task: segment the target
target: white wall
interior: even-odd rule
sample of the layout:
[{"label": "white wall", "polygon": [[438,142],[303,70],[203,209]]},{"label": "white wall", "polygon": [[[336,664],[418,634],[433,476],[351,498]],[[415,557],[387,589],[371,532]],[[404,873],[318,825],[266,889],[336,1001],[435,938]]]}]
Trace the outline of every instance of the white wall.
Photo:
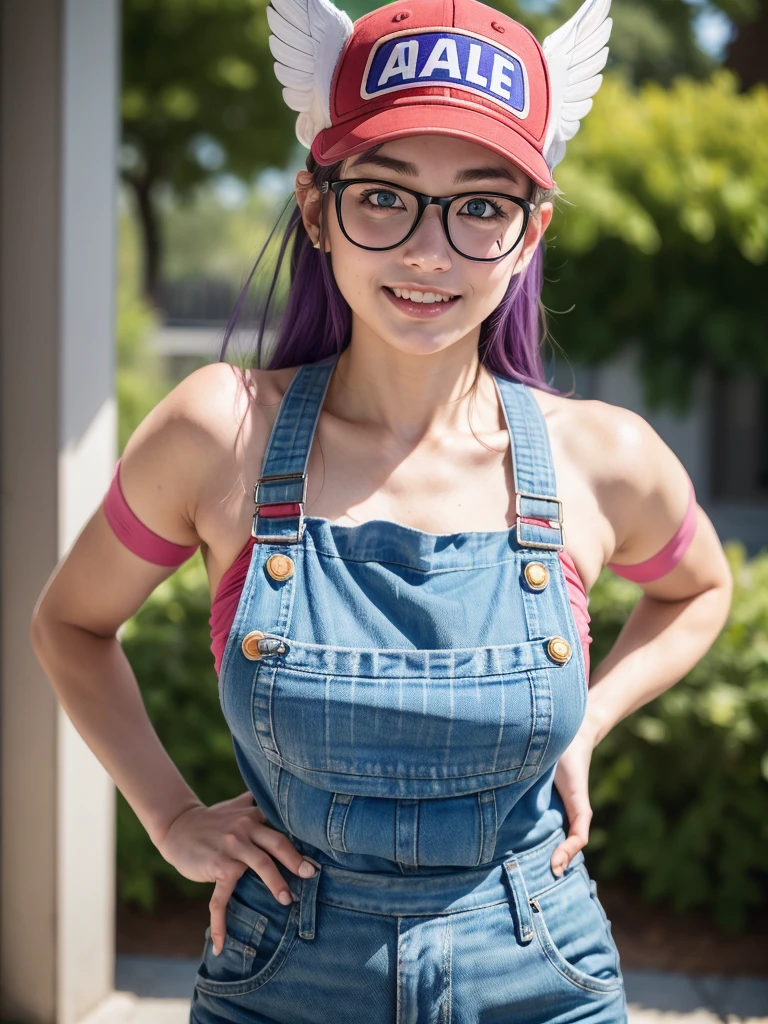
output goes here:
[{"label": "white wall", "polygon": [[0,659],[2,771],[0,788],[0,1012],[45,1024],[73,1024],[112,989],[114,957],[114,786],[64,715],[30,647],[29,624],[34,603],[48,577],[106,491],[116,456],[113,318],[119,0],[1,0],[0,19]]}]

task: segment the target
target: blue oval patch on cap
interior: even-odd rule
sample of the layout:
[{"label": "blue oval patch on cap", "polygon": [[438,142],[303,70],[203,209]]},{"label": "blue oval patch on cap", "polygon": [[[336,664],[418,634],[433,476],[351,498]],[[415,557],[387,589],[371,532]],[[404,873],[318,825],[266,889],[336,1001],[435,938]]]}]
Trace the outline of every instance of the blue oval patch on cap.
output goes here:
[{"label": "blue oval patch on cap", "polygon": [[467,89],[494,101],[521,118],[526,118],[529,109],[527,72],[522,62],[515,54],[492,43],[483,36],[464,32],[431,30],[423,32],[399,32],[378,40],[369,56],[361,87],[362,99],[372,99],[385,93],[421,87],[450,86]]}]

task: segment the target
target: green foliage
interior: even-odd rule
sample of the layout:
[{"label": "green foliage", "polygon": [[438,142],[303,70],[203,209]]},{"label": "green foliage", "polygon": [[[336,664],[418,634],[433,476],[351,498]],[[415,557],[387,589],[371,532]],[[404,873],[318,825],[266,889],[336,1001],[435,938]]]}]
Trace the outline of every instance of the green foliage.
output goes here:
[{"label": "green foliage", "polygon": [[[617,70],[635,85],[651,80],[668,85],[676,75],[687,75],[697,78],[707,77],[713,67],[713,60],[701,50],[693,27],[698,8],[684,0],[613,0],[610,13],[614,23],[609,44],[609,71]],[[584,0],[559,0],[542,4],[535,0],[499,0],[491,5],[519,21],[531,30],[540,42],[558,28],[580,8]]]},{"label": "green foliage", "polygon": [[[768,725],[768,551],[748,562],[742,545],[732,541],[725,546],[736,584],[730,619],[711,651],[680,683],[618,724],[595,750],[590,793],[595,814],[587,851],[592,872],[599,878],[637,879],[648,901],[663,900],[678,909],[708,908],[721,928],[742,928],[751,908],[765,904],[768,875],[768,764],[764,739]],[[148,711],[161,739],[189,784],[207,804],[237,795],[245,789],[233,756],[231,737],[220,710],[208,632],[209,588],[199,553],[159,587],[126,626],[122,643],[139,681]],[[200,895],[200,886],[183,879],[160,856],[121,796],[118,807],[118,876],[121,897],[152,908],[157,880],[163,876],[188,895]],[[605,570],[590,594],[593,665],[605,657],[639,595],[641,589]]]},{"label": "green foliage", "polygon": [[[685,0],[612,0],[611,13],[614,23],[610,44],[609,68],[618,69],[633,83],[638,84],[650,80],[668,84],[677,76],[683,74],[698,78],[705,77],[712,71],[714,61],[699,46],[693,24],[700,9]],[[541,42],[573,15],[584,0],[494,0],[489,5],[519,21],[531,30]],[[759,11],[759,0],[722,0],[708,6],[720,10],[733,20],[746,21],[757,18]],[[338,4],[354,20],[382,5],[374,0],[343,0]]]},{"label": "green foliage", "polygon": [[551,310],[569,310],[565,318],[552,318],[553,333],[572,360],[595,364],[614,357],[623,346],[638,345],[649,407],[665,403],[682,413],[690,403],[696,370],[706,366],[718,373],[739,368],[768,373],[768,350],[764,342],[768,303],[764,281],[768,244],[768,90],[761,85],[740,96],[734,75],[721,69],[706,84],[679,78],[669,91],[651,83],[634,93],[619,76],[606,76],[594,106],[555,173],[566,200],[548,229],[549,246],[544,301]]},{"label": "green foliage", "polygon": [[[159,302],[158,284],[164,274],[165,245],[158,207],[161,191],[185,199],[200,184],[225,173],[250,183],[258,171],[271,166],[284,167],[290,159],[304,154],[295,137],[295,113],[282,101],[282,88],[274,75],[266,10],[269,0],[125,0],[123,5],[121,118],[122,122],[121,173],[132,189],[143,236],[144,263],[143,290],[150,302]],[[687,74],[700,79],[711,71],[712,61],[699,48],[692,25],[697,11],[684,0],[614,0],[613,15],[616,25],[611,44],[609,67],[616,67],[634,84],[648,79],[668,84],[675,75]],[[493,5],[526,24],[541,40],[573,14],[582,0],[566,0],[534,6],[524,0],[499,0]],[[340,0],[353,20],[381,5],[373,0]],[[755,0],[725,0],[742,17],[753,17]]]},{"label": "green foliage", "polygon": [[[743,927],[751,907],[765,906],[768,869],[768,761],[764,742],[768,726],[768,551],[747,562],[743,544],[729,541],[724,547],[736,582],[730,618],[714,646],[682,681],[617,725],[595,750],[591,779],[591,800],[595,815],[588,848],[591,867],[598,877],[636,876],[648,901],[664,901],[680,911],[702,907],[709,908],[716,923],[734,932]],[[594,639],[591,654],[595,664],[607,654],[640,593],[640,588],[604,570],[589,597]]]},{"label": "green foliage", "polygon": [[156,327],[156,321],[150,309],[144,301],[138,297],[128,283],[122,283],[117,292],[117,321],[116,325],[117,351],[118,447],[122,453],[129,438],[138,425],[145,417],[171,389],[171,384],[163,378],[161,361],[151,346],[150,334]]},{"label": "green foliage", "polygon": [[[296,115],[286,107],[272,69],[273,59],[268,46],[267,0],[125,0],[123,7],[123,74],[122,111],[125,170],[131,174],[170,184],[179,195],[219,172],[231,173],[248,182],[263,166],[283,166],[296,147],[293,125]],[[708,73],[713,63],[699,50],[691,24],[696,11],[683,0],[615,0],[612,15],[616,24],[611,43],[611,61],[634,82],[650,79],[667,83],[676,75],[688,74],[700,77]],[[492,5],[527,24],[541,39],[572,15],[582,0],[569,0],[549,5],[543,14],[516,0],[501,0]],[[339,4],[354,19],[381,5],[370,0],[348,0]]]},{"label": "green foliage", "polygon": [[165,269],[166,279],[175,281],[186,278],[203,277],[244,283],[244,277],[271,231],[279,208],[288,197],[293,187],[292,181],[286,188],[284,199],[277,201],[256,189],[249,191],[242,202],[231,208],[223,207],[211,188],[204,186],[196,190],[193,203],[183,207],[172,205],[164,213],[164,224],[168,245]]},{"label": "green foliage", "polygon": [[223,170],[249,180],[262,166],[283,165],[295,143],[284,109],[280,86],[272,71],[272,58],[268,48],[267,0],[125,0],[123,7],[123,78],[122,113],[125,168],[130,174],[169,184],[178,195]]},{"label": "green foliage", "polygon": [[[235,207],[223,207],[210,187],[203,186],[196,191],[195,202],[184,209],[174,205],[164,212],[164,227],[167,235],[168,249],[165,263],[167,280],[175,282],[219,282],[237,295],[246,282],[249,273],[274,227],[280,213],[285,208],[293,187],[292,180],[278,196],[266,190],[252,189]],[[247,299],[238,321],[239,327],[247,325],[252,310],[257,309],[265,298],[273,274],[280,242],[293,205],[292,201],[286,215],[281,217],[280,223],[249,287]],[[273,311],[281,309],[288,286],[290,260],[286,256],[273,300]]]}]

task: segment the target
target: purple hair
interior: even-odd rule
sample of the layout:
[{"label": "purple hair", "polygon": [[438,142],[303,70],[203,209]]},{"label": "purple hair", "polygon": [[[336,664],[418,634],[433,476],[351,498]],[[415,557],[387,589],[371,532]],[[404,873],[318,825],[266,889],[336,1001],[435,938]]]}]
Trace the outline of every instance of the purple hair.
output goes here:
[{"label": "purple hair", "polygon": [[[286,250],[293,238],[290,260],[290,287],[284,312],[276,331],[275,343],[266,368],[276,369],[315,362],[344,350],[351,340],[351,312],[335,281],[328,253],[314,247],[304,227],[299,206],[294,205],[282,237],[267,295],[261,302],[257,335],[255,365],[263,366],[263,345],[272,301]],[[562,393],[546,382],[541,349],[548,336],[545,308],[541,300],[546,242],[543,238],[524,271],[512,277],[507,291],[495,310],[481,325],[478,350],[481,363],[490,371],[508,379],[517,380],[554,394],[569,396],[574,392]],[[292,194],[259,255],[239,296],[225,331],[219,358],[223,362],[229,341],[239,317],[253,277],[287,209],[296,197]],[[318,189],[326,181],[335,180],[343,161],[330,165],[318,165],[310,153],[306,165]],[[537,204],[554,195],[532,183],[532,201]],[[379,148],[380,143],[366,152],[370,156]]]}]

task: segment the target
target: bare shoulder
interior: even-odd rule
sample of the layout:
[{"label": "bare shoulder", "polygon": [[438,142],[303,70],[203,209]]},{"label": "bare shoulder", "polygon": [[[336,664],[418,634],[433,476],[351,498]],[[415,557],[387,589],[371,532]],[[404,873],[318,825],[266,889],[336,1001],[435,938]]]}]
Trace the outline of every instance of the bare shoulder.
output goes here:
[{"label": "bare shoulder", "polygon": [[690,487],[688,473],[678,457],[648,422],[640,415],[628,409],[602,401],[565,398],[538,391],[537,398],[546,418],[552,443],[594,496],[597,506],[609,524],[614,538],[606,561],[634,564],[653,556],[670,540],[683,520],[688,506]]},{"label": "bare shoulder", "polygon": [[187,376],[147,415],[128,441],[121,461],[120,482],[128,505],[142,522],[161,536],[180,544],[206,543],[205,526],[210,503],[218,501],[240,475],[247,454],[248,461],[258,449],[264,450],[277,407],[295,370],[243,370],[223,361],[202,366]]},{"label": "bare shoulder", "polygon": [[[672,537],[684,518],[690,498],[690,478],[680,459],[646,419],[631,410],[601,401],[574,402],[581,432],[575,429],[571,435],[571,448],[593,485],[600,504],[616,529],[617,544],[613,559],[625,563],[641,562],[656,553]],[[643,523],[639,529],[638,516]]]},{"label": "bare shoulder", "polygon": [[[291,372],[243,371],[226,363],[210,364],[190,374],[150,411],[129,439],[121,460],[119,482],[130,511],[147,527],[164,539],[185,546],[202,546],[206,567],[216,583],[235,557],[243,534],[247,537],[249,512],[243,489],[237,486],[243,463],[258,447],[265,447],[274,413]],[[45,622],[67,621],[102,636],[112,636],[174,568],[145,559],[123,544],[107,521],[103,502],[87,523],[51,577],[38,600],[32,620],[33,637],[45,635]]]},{"label": "bare shoulder", "polygon": [[[610,505],[614,499],[624,496],[635,497],[650,493],[658,483],[658,472],[669,472],[687,486],[686,474],[678,458],[648,422],[641,416],[631,410],[602,401],[564,398],[546,394],[543,403],[549,429],[599,494],[602,504]],[[683,499],[688,496],[684,488]]]}]

